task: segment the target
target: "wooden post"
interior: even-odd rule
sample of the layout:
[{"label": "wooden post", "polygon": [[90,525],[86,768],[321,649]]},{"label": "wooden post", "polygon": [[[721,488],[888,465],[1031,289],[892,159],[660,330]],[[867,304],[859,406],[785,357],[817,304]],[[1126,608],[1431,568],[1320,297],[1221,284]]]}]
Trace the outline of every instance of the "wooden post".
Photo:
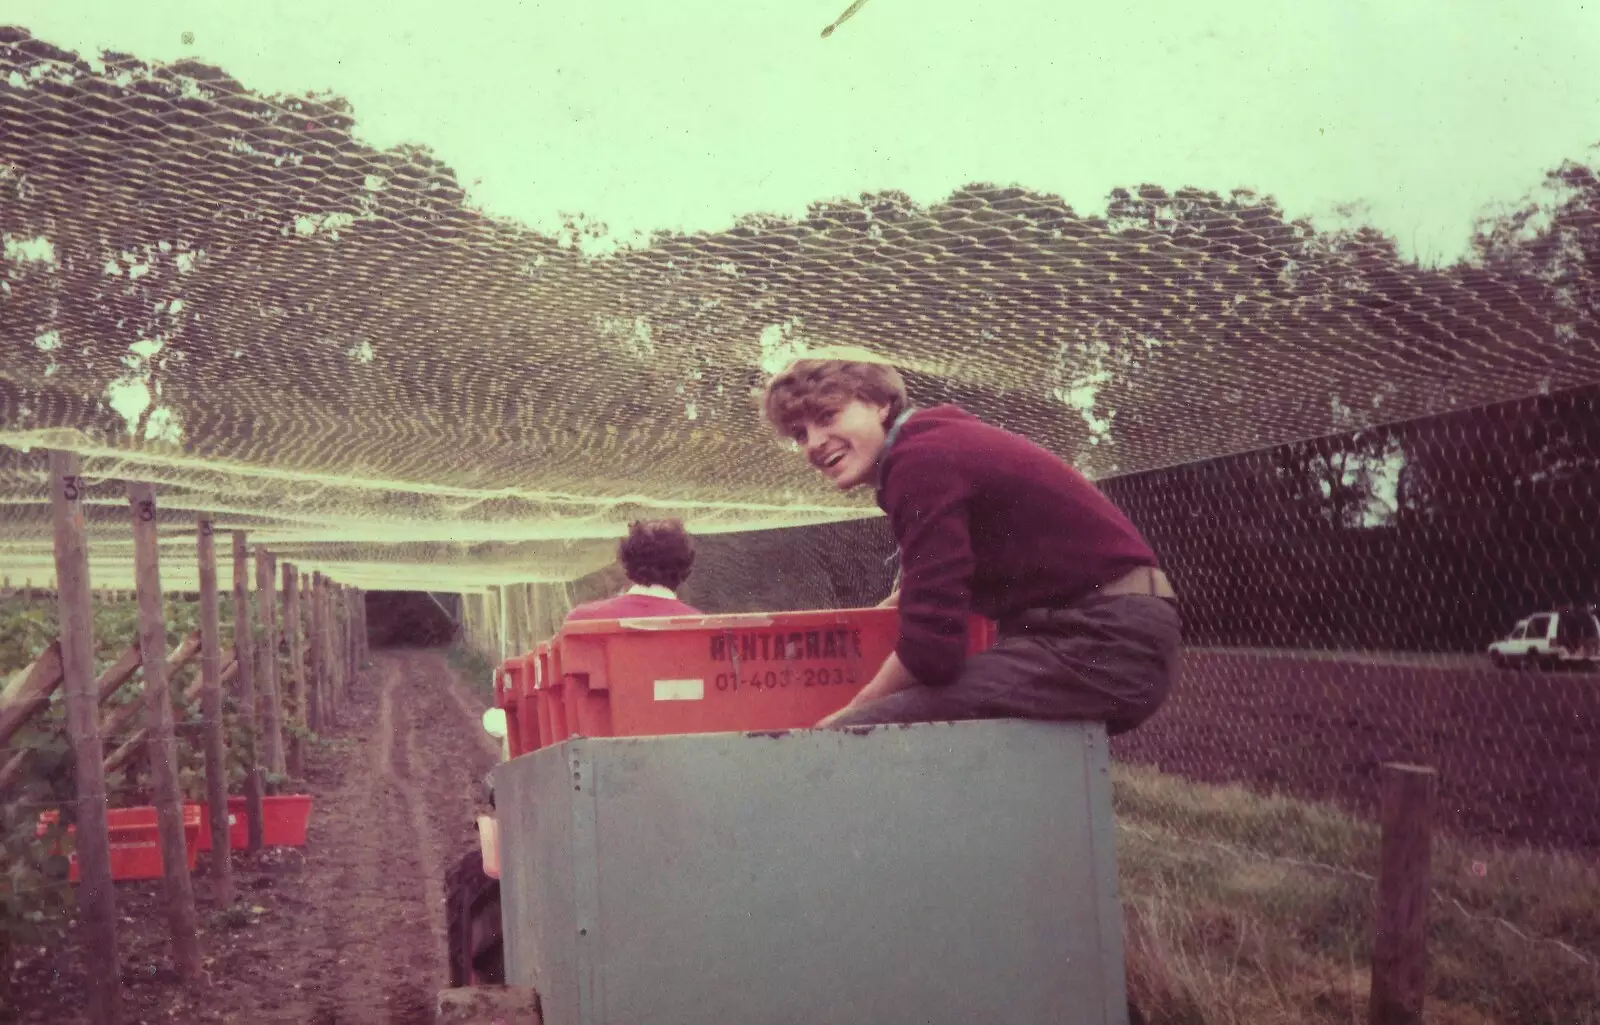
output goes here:
[{"label": "wooden post", "polygon": [[356,589],[348,586],[344,591],[346,614],[346,646],[347,678],[353,687],[359,677],[359,646],[357,630],[357,604]]},{"label": "wooden post", "polygon": [[131,482],[126,485],[133,521],[139,628],[152,793],[157,815],[158,836],[163,865],[164,893],[174,961],[182,979],[192,982],[199,978],[201,965],[196,908],[187,859],[183,820],[183,802],[178,775],[173,713],[165,647],[166,631],[160,582],[155,494],[151,485]]},{"label": "wooden post", "polygon": [[330,627],[327,604],[327,578],[318,571],[313,577],[313,618],[316,641],[314,650],[315,676],[323,725],[330,730],[336,725],[332,691],[332,670],[329,659],[330,645]]},{"label": "wooden post", "polygon": [[358,673],[361,666],[360,645],[360,612],[361,606],[360,589],[352,585],[347,590],[350,613],[351,660],[354,672]]},{"label": "wooden post", "polygon": [[331,583],[329,595],[332,641],[331,660],[335,682],[336,707],[345,707],[348,702],[348,658],[346,646],[345,616],[347,609],[343,594],[343,586]]},{"label": "wooden post", "polygon": [[366,591],[358,588],[355,592],[356,597],[357,629],[357,657],[358,665],[364,665],[368,662],[369,647],[367,628]]},{"label": "wooden post", "polygon": [[263,546],[257,545],[255,555],[256,579],[256,612],[261,631],[261,642],[257,653],[259,669],[257,677],[259,703],[263,713],[263,762],[271,773],[280,777],[287,772],[283,746],[282,705],[279,683],[279,640],[275,588],[275,557]]},{"label": "wooden post", "polygon": [[507,589],[505,585],[500,585],[496,590],[496,602],[497,606],[496,619],[498,626],[497,635],[497,658],[498,664],[502,664],[506,661],[508,645],[507,628]]},{"label": "wooden post", "polygon": [[282,568],[282,586],[284,598],[284,628],[289,650],[290,679],[286,682],[291,689],[293,702],[292,721],[297,728],[289,750],[290,769],[297,775],[304,772],[304,755],[303,732],[307,727],[304,654],[302,640],[299,581],[296,566],[285,561]]},{"label": "wooden post", "polygon": [[245,531],[236,531],[232,533],[235,654],[238,668],[236,695],[246,773],[244,784],[248,833],[248,850],[254,852],[260,849],[262,841],[262,780],[257,739],[255,668],[249,581],[249,559]]},{"label": "wooden post", "polygon": [[348,675],[347,638],[346,619],[348,607],[344,599],[344,589],[342,585],[334,584],[330,592],[330,608],[332,617],[334,645],[332,659],[337,683],[336,692],[338,706],[342,708],[348,706],[350,682]]},{"label": "wooden post", "polygon": [[227,800],[227,764],[221,688],[221,660],[218,579],[215,557],[214,522],[210,514],[199,517],[197,543],[200,595],[202,713],[206,772],[206,790],[212,838],[211,867],[213,899],[218,906],[227,907],[233,901],[229,819]]},{"label": "wooden post", "polygon": [[79,863],[78,912],[83,921],[87,961],[95,968],[88,975],[90,1016],[97,1025],[117,1025],[122,1019],[119,954],[116,937],[116,910],[110,863],[110,849],[97,696],[93,684],[94,657],[93,614],[80,461],[76,453],[50,452],[51,489],[61,652],[68,734],[75,753],[76,817],[75,847]]},{"label": "wooden post", "polygon": [[1375,939],[1372,962],[1370,1011],[1370,1025],[1421,1025],[1426,983],[1426,911],[1430,893],[1431,829],[1437,777],[1433,768],[1390,763],[1383,766],[1381,817],[1382,832]]},{"label": "wooden post", "polygon": [[307,624],[306,659],[307,663],[306,670],[308,686],[307,717],[309,728],[315,733],[320,733],[324,728],[323,705],[321,685],[320,634],[319,617],[316,604],[316,594],[313,583],[318,574],[308,573],[302,576],[302,603]]}]

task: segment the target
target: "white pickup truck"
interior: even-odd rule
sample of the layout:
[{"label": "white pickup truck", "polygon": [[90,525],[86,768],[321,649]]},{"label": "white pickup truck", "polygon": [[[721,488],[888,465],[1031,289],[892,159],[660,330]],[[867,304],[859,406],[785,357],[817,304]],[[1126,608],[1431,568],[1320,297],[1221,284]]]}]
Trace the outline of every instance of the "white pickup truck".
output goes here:
[{"label": "white pickup truck", "polygon": [[1600,663],[1600,619],[1592,607],[1570,608],[1536,614],[1520,620],[1507,636],[1489,645],[1488,653],[1495,666],[1551,669],[1561,667],[1592,668]]}]

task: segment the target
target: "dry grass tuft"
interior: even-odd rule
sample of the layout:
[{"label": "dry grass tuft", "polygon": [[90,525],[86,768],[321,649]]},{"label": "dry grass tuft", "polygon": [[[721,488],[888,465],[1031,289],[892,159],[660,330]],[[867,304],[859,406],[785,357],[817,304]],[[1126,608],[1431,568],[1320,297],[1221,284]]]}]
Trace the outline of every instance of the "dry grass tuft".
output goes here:
[{"label": "dry grass tuft", "polygon": [[[1130,995],[1154,1025],[1365,1025],[1379,830],[1330,806],[1253,793],[1241,787],[1202,785],[1142,768],[1119,765],[1114,771],[1121,884],[1125,907]],[[1434,904],[1430,911],[1430,994],[1426,1017],[1428,1025],[1600,1025],[1600,863],[1560,853],[1475,847],[1442,837],[1434,844]]]}]

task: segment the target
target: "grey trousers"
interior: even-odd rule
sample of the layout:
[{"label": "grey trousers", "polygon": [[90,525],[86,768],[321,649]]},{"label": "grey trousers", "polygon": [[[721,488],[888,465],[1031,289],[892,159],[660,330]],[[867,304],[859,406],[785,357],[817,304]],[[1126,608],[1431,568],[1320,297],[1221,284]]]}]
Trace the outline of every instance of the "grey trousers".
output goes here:
[{"label": "grey trousers", "polygon": [[899,723],[1002,718],[1100,721],[1111,736],[1136,728],[1158,710],[1170,691],[1179,666],[1182,624],[1175,601],[1143,595],[1093,596],[1065,609],[1031,612],[1002,625],[1000,640],[990,649],[968,657],[962,672],[949,684],[936,687],[917,685],[847,712],[831,725],[838,727]]}]

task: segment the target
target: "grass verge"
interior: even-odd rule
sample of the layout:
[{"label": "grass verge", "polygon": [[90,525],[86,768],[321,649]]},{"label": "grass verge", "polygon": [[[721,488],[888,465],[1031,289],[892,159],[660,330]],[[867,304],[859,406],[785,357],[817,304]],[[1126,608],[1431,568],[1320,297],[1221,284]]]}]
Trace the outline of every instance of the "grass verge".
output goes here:
[{"label": "grass verge", "polygon": [[446,650],[447,662],[467,685],[468,689],[491,707],[494,703],[494,671],[496,663],[484,654],[469,647],[462,642],[458,641]]},{"label": "grass verge", "polygon": [[[1130,993],[1153,1025],[1298,1025],[1366,1022],[1379,835],[1377,826],[1325,805],[1257,794],[1241,787],[1203,785],[1140,767],[1117,765],[1114,772],[1120,878],[1125,910]],[[1489,848],[1435,836],[1433,864],[1434,899],[1429,909],[1429,1024],[1458,1025],[1497,1023],[1600,1025],[1600,862],[1557,853]]]}]

